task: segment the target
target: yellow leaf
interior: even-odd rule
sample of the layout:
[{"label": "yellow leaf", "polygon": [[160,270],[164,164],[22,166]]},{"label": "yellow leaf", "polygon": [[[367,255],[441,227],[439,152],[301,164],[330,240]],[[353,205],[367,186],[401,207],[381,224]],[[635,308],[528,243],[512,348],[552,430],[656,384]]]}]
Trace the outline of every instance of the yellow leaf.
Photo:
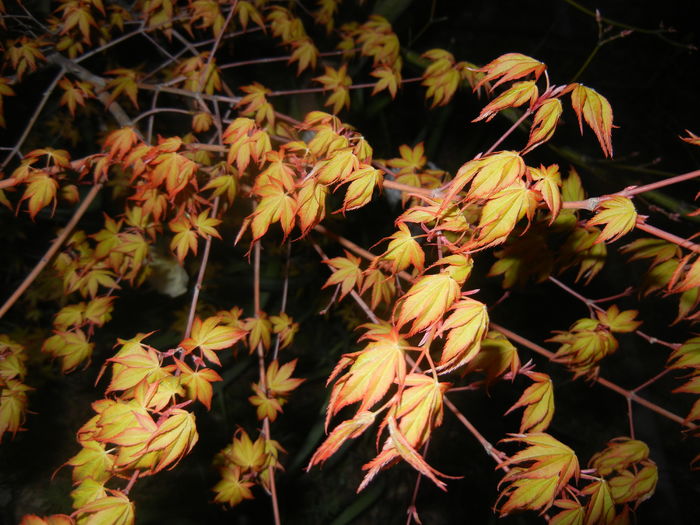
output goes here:
[{"label": "yellow leaf", "polygon": [[581,132],[583,133],[582,123],[584,119],[594,132],[605,155],[612,158],[613,151],[611,140],[611,133],[613,125],[613,117],[612,108],[606,98],[599,94],[594,90],[581,84],[575,84],[571,97],[572,106],[577,115]]},{"label": "yellow leaf", "polygon": [[78,521],[87,525],[132,525],[134,521],[134,505],[122,491],[110,490],[111,496],[106,496],[92,501],[77,509],[76,513],[78,517]]},{"label": "yellow leaf", "polygon": [[172,468],[186,455],[190,452],[198,440],[194,414],[181,409],[173,409],[167,418],[159,424],[158,428],[148,442],[147,448],[148,452],[162,451],[154,471],[157,472],[168,466]]},{"label": "yellow leaf", "polygon": [[546,68],[545,64],[528,56],[518,53],[507,53],[497,58],[478,70],[486,74],[480,80],[475,87],[475,90],[486,84],[498,79],[498,80],[492,87],[492,89],[505,82],[518,79],[533,73],[536,81]]},{"label": "yellow leaf", "polygon": [[413,323],[408,335],[412,335],[423,330],[440,321],[445,313],[459,297],[460,285],[447,273],[424,276],[416,281],[403,297],[397,325],[400,328],[413,319]]},{"label": "yellow leaf", "polygon": [[587,222],[587,226],[600,225],[605,225],[602,231],[594,243],[599,243],[607,241],[613,242],[632,230],[636,226],[637,215],[635,207],[630,198],[618,195],[603,199],[597,209],[597,214]]},{"label": "yellow leaf", "polygon": [[328,189],[326,185],[319,183],[313,178],[309,178],[303,182],[296,196],[296,208],[295,213],[299,223],[299,227],[302,232],[302,237],[306,235],[309,231],[325,217],[326,207],[326,200],[328,193]]},{"label": "yellow leaf", "polygon": [[553,385],[551,379],[548,375],[543,373],[530,372],[526,374],[533,380],[533,384],[526,389],[518,400],[506,413],[507,414],[516,409],[522,407],[526,407],[521,420],[520,432],[542,432],[547,429],[552,419],[554,412]]},{"label": "yellow leaf", "polygon": [[323,463],[339,449],[347,440],[356,438],[363,434],[373,423],[375,419],[375,412],[363,411],[356,414],[354,418],[340,423],[327,437],[314,453],[306,468],[307,472],[314,465]]},{"label": "yellow leaf", "polygon": [[351,173],[345,180],[350,182],[347,188],[345,197],[341,211],[343,212],[359,208],[367,204],[371,199],[375,187],[380,186],[383,180],[382,172],[368,164],[361,163],[356,170]]},{"label": "yellow leaf", "polygon": [[477,122],[485,119],[488,122],[502,110],[508,108],[512,108],[521,106],[528,102],[531,108],[539,96],[539,92],[535,81],[525,81],[515,83],[507,90],[493,100],[486,106],[482,110],[478,117],[471,122]]},{"label": "yellow leaf", "polygon": [[437,364],[436,370],[441,373],[449,372],[467,363],[475,358],[481,347],[481,342],[485,335],[488,327],[489,319],[486,306],[482,303],[465,296],[451,307],[453,311],[440,328],[439,334],[449,331],[440,360]]},{"label": "yellow leaf", "polygon": [[28,200],[28,208],[32,219],[34,219],[38,212],[47,205],[53,202],[55,209],[56,199],[56,195],[58,187],[58,182],[48,174],[42,171],[37,171],[27,179],[27,186],[21,200]]},{"label": "yellow leaf", "polygon": [[362,286],[362,279],[363,275],[360,266],[361,259],[355,256],[349,252],[345,251],[346,257],[338,257],[323,261],[331,267],[334,271],[332,275],[327,280],[323,287],[324,288],[335,285],[340,285],[341,289],[340,300],[354,288]]},{"label": "yellow leaf", "polygon": [[220,350],[232,347],[237,342],[246,336],[246,331],[221,324],[221,319],[217,316],[212,316],[203,321],[198,317],[195,318],[192,328],[191,336],[182,341],[180,345],[188,354],[198,347],[209,360],[219,365],[221,364],[213,350]]},{"label": "yellow leaf", "polygon": [[560,100],[556,98],[545,100],[535,113],[529,136],[528,142],[521,153],[525,154],[541,144],[550,140],[554,133],[562,112],[562,105]]},{"label": "yellow leaf", "polygon": [[561,183],[561,177],[558,165],[554,164],[548,166],[541,165],[540,168],[529,168],[530,175],[534,181],[536,181],[533,188],[541,194],[551,213],[550,226],[555,221],[561,209],[561,193],[560,189]]},{"label": "yellow leaf", "polygon": [[425,255],[423,250],[420,245],[414,238],[407,226],[403,223],[398,223],[399,230],[388,238],[392,239],[385,252],[381,255],[381,259],[391,262],[392,270],[395,273],[405,270],[411,263],[418,272],[422,272],[424,267]]}]

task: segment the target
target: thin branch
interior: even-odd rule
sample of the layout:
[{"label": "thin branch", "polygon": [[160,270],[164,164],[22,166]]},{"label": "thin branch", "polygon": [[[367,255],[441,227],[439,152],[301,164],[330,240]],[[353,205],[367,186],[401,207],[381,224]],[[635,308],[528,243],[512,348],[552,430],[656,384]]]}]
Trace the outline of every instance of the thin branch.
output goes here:
[{"label": "thin branch", "polygon": [[[280,314],[284,313],[286,310],[288,296],[289,282],[290,259],[291,253],[291,241],[287,241],[287,246],[285,264],[282,296],[282,300],[280,308]],[[273,360],[277,359],[281,341],[281,333],[278,333],[275,342],[272,358]]]},{"label": "thin branch", "polygon": [[[642,406],[680,425],[692,430],[697,428],[697,425],[688,421],[674,413],[638,395],[633,391],[625,389],[614,383],[601,377],[597,377],[594,381],[602,386],[611,390],[617,393],[626,399],[629,399]],[[490,326],[510,339],[523,346],[545,357],[551,361],[555,360],[555,354],[535,343],[497,324],[492,322]]]},{"label": "thin branch", "polygon": [[700,253],[700,245],[694,243],[688,240],[675,235],[671,233],[638,220],[635,226],[638,229],[662,239],[687,249],[696,253]]},{"label": "thin branch", "polygon": [[[200,293],[202,286],[204,276],[208,263],[212,240],[212,236],[207,236],[201,262],[199,268],[197,279],[193,290],[193,294],[188,315],[187,323],[184,336],[185,339],[190,337]],[[216,217],[219,204],[219,197],[217,196],[213,203],[211,216]]]},{"label": "thin branch", "polygon": [[99,182],[92,187],[79,206],[69,221],[56,238],[46,252],[20,285],[0,308],[0,319],[10,309],[29,287],[57,252],[63,244],[103,187],[104,182]]},{"label": "thin branch", "polygon": [[532,114],[532,110],[527,109],[512,125],[483,155],[487,155],[493,152],[513,131],[518,128],[523,121]]}]

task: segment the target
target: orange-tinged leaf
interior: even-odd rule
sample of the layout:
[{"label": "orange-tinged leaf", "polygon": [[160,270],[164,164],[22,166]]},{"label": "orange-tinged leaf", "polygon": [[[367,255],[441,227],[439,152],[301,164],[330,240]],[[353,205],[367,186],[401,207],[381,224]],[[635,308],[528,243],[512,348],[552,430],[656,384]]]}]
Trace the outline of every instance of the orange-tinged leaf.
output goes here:
[{"label": "orange-tinged leaf", "polygon": [[154,471],[157,472],[166,467],[172,468],[186,455],[190,452],[198,440],[194,414],[181,409],[173,409],[170,413],[169,417],[160,423],[156,431],[148,442],[147,451],[162,451]]},{"label": "orange-tinged leaf", "polygon": [[147,349],[147,350],[134,348],[130,353],[121,353],[117,356],[107,360],[118,365],[113,367],[112,380],[106,392],[107,393],[118,390],[126,390],[135,386],[145,378],[149,383],[167,376],[167,371],[161,368],[160,358],[157,352],[153,349]]},{"label": "orange-tinged leaf", "polygon": [[66,462],[66,465],[74,467],[72,475],[73,482],[79,482],[87,479],[91,479],[98,482],[105,482],[112,477],[111,471],[114,465],[114,455],[107,451],[105,445],[94,440],[88,440],[81,443],[83,447],[78,453]]},{"label": "orange-tinged leaf", "polygon": [[440,328],[439,335],[449,330],[447,338],[443,347],[441,358],[436,367],[437,372],[446,373],[467,363],[475,358],[481,347],[481,342],[485,335],[488,328],[489,320],[486,306],[482,303],[468,297],[464,297],[451,307],[453,311]]},{"label": "orange-tinged leaf", "polygon": [[585,513],[584,509],[578,501],[568,500],[556,500],[553,506],[564,509],[549,519],[549,525],[583,525],[583,521]]},{"label": "orange-tinged leaf", "polygon": [[399,85],[401,84],[402,78],[400,70],[392,67],[384,66],[379,66],[372,71],[370,75],[378,79],[373,89],[372,94],[373,96],[384,90],[388,90],[392,99],[396,97]]},{"label": "orange-tinged leaf", "polygon": [[519,220],[527,214],[529,220],[532,217],[536,204],[532,190],[528,189],[522,181],[518,181],[512,185],[498,192],[483,207],[476,237],[469,244],[469,249],[478,248],[482,249],[503,243],[510,234]]},{"label": "orange-tinged leaf", "polygon": [[86,478],[75,486],[75,488],[70,493],[74,508],[78,508],[88,503],[107,496],[107,493],[104,486],[104,482],[99,482],[90,478]]},{"label": "orange-tinged leaf", "polygon": [[399,428],[405,440],[414,448],[418,448],[425,444],[430,436],[433,429],[441,425],[443,418],[443,408],[444,394],[451,385],[444,382],[439,382],[434,378],[425,374],[412,373],[407,375],[404,382],[404,387],[397,402],[391,408],[389,415],[399,421]]},{"label": "orange-tinged leaf", "polygon": [[391,262],[392,271],[395,273],[405,270],[411,263],[418,272],[422,272],[424,267],[425,258],[425,254],[419,243],[415,240],[405,223],[398,223],[399,230],[388,238],[392,239],[385,252],[381,255],[381,259]]},{"label": "orange-tinged leaf", "polygon": [[91,525],[132,525],[134,522],[134,505],[122,491],[110,490],[111,496],[106,496],[92,501],[77,509],[75,513],[78,515],[78,522]]},{"label": "orange-tinged leaf", "polygon": [[228,468],[222,471],[222,479],[211,489],[216,493],[214,501],[232,506],[234,506],[246,499],[253,499],[254,497],[250,488],[256,485],[252,482],[247,480],[241,479],[241,472],[240,468]]},{"label": "orange-tinged leaf", "polygon": [[0,440],[5,432],[11,433],[13,437],[20,430],[25,418],[28,403],[27,392],[30,388],[19,381],[15,379],[3,380],[4,385],[0,394]]},{"label": "orange-tinged leaf", "polygon": [[217,381],[223,381],[222,377],[215,371],[207,368],[191,369],[187,364],[180,360],[176,360],[177,366],[181,373],[181,380],[186,390],[188,398],[193,400],[198,399],[207,409],[211,409],[211,402],[213,391],[211,383]]},{"label": "orange-tinged leaf", "polygon": [[309,37],[305,37],[289,42],[293,49],[293,50],[288,63],[291,64],[297,61],[297,76],[307,68],[315,69],[318,60],[319,52],[313,41]]},{"label": "orange-tinged leaf", "polygon": [[605,480],[601,479],[592,482],[581,490],[582,493],[591,497],[586,505],[586,509],[584,523],[587,525],[610,525],[615,517],[615,506],[610,492],[610,488],[608,484]]},{"label": "orange-tinged leaf", "polygon": [[597,214],[587,222],[587,226],[604,225],[602,232],[594,242],[597,243],[608,241],[613,242],[623,236],[634,228],[637,220],[637,213],[631,199],[624,196],[617,195],[603,199],[597,209]]},{"label": "orange-tinged leaf", "polygon": [[367,204],[371,200],[375,187],[380,186],[383,180],[382,172],[368,164],[360,163],[357,169],[350,174],[345,180],[351,183],[347,186],[345,198],[341,210],[343,212],[359,208]]},{"label": "orange-tinged leaf", "polygon": [[55,514],[42,518],[36,515],[30,514],[32,515],[24,515],[19,525],[74,525],[75,521],[70,516],[63,514]]},{"label": "orange-tinged leaf", "polygon": [[508,498],[500,507],[500,515],[505,515],[516,509],[525,509],[545,511],[552,505],[556,496],[567,484],[572,477],[579,477],[579,465],[574,451],[548,434],[540,433],[518,434],[504,441],[519,441],[530,446],[517,453],[501,465],[512,467],[500,483],[508,485],[499,496],[499,501]]},{"label": "orange-tinged leaf", "polygon": [[644,442],[624,437],[619,437],[608,442],[606,449],[601,452],[596,453],[590,460],[589,465],[597,470],[601,476],[607,476],[614,471],[620,472],[628,469],[629,466],[647,459],[649,455],[649,448]]},{"label": "orange-tinged leaf", "polygon": [[341,299],[350,292],[353,288],[361,286],[363,274],[360,267],[361,259],[349,252],[345,251],[346,257],[338,257],[324,261],[327,264],[334,270],[333,274],[329,277],[323,287],[324,288],[335,285],[340,285]]},{"label": "orange-tinged leaf", "polygon": [[697,135],[688,130],[685,130],[688,135],[688,137],[680,137],[681,139],[682,140],[688,143],[698,146],[700,146],[700,137]]},{"label": "orange-tinged leaf", "polygon": [[123,68],[118,68],[107,72],[108,75],[115,75],[115,77],[107,82],[106,86],[111,92],[107,105],[111,104],[115,100],[124,93],[128,97],[136,108],[139,108],[137,98],[138,90],[137,75],[134,70]]},{"label": "orange-tinged leaf", "polygon": [[252,216],[251,228],[253,235],[253,241],[260,239],[268,230],[270,225],[279,221],[286,238],[294,227],[297,204],[293,194],[289,194],[280,183],[272,183],[260,188],[259,194],[262,198],[258,204]]},{"label": "orange-tinged leaf", "polygon": [[363,434],[374,422],[376,414],[373,412],[363,411],[356,414],[354,418],[340,423],[327,437],[314,453],[306,468],[307,472],[313,465],[322,464],[331,456],[336,453],[347,440],[356,438]]},{"label": "orange-tinged leaf", "polygon": [[492,87],[492,89],[505,82],[518,79],[534,73],[536,81],[546,68],[544,63],[525,55],[518,53],[507,53],[497,58],[478,70],[485,73],[474,89],[478,89],[482,86],[498,79],[498,80]]},{"label": "orange-tinged leaf", "polygon": [[526,172],[526,166],[520,154],[514,151],[501,151],[468,162],[461,166],[455,177],[450,183],[449,189],[444,197],[442,208],[447,206],[467,184],[471,182],[470,188],[467,194],[467,198],[472,200],[489,198],[498,192],[516,183]]},{"label": "orange-tinged leaf", "polygon": [[34,219],[38,212],[53,201],[55,209],[56,199],[56,195],[58,187],[58,182],[48,174],[42,171],[37,171],[27,179],[27,186],[21,200],[28,200],[28,208],[32,219]]},{"label": "orange-tinged leaf", "polygon": [[314,171],[317,171],[317,181],[323,184],[329,185],[339,181],[342,182],[346,181],[353,172],[359,169],[359,162],[351,147],[342,149],[338,149],[329,154],[329,158],[319,163],[314,167]]},{"label": "orange-tinged leaf", "polygon": [[583,134],[582,119],[589,125],[596,135],[603,151],[606,156],[612,157],[613,151],[611,140],[611,133],[613,125],[613,117],[612,108],[606,98],[599,94],[594,90],[581,84],[576,84],[572,92],[571,99],[572,105],[577,115],[581,132]]},{"label": "orange-tinged leaf", "polygon": [[635,318],[639,312],[635,310],[630,310],[620,311],[617,305],[612,305],[605,312],[597,311],[596,315],[601,323],[608,327],[612,332],[625,333],[634,332],[643,322],[635,320]]},{"label": "orange-tinged leaf", "polygon": [[306,380],[297,378],[290,377],[294,371],[297,361],[295,359],[280,366],[278,360],[273,360],[270,364],[266,372],[266,385],[269,393],[275,396],[282,397],[286,396]]},{"label": "orange-tinged leaf", "polygon": [[396,288],[394,281],[392,277],[384,274],[380,269],[371,267],[366,270],[364,280],[361,289],[360,294],[364,294],[369,289],[371,289],[371,297],[370,306],[373,310],[382,302],[390,304],[395,294]]},{"label": "orange-tinged leaf", "polygon": [[478,117],[471,122],[477,122],[485,119],[488,122],[503,109],[521,106],[528,102],[531,108],[539,96],[539,91],[535,81],[531,80],[530,81],[516,82],[507,90],[494,99],[486,106],[482,110]]},{"label": "orange-tinged leaf", "polygon": [[547,429],[553,417],[554,411],[553,384],[549,375],[543,373],[529,372],[527,375],[533,380],[533,384],[526,389],[518,400],[506,413],[507,414],[517,408],[526,407],[521,420],[520,432],[542,432]]},{"label": "orange-tinged leaf", "polygon": [[213,350],[220,350],[232,347],[237,342],[246,336],[246,331],[221,324],[221,319],[217,316],[212,316],[203,321],[198,317],[195,318],[192,328],[191,336],[182,341],[180,345],[188,354],[198,347],[209,360],[219,365],[221,364]]},{"label": "orange-tinged leaf", "polygon": [[326,199],[329,191],[327,186],[318,182],[313,178],[309,178],[303,182],[297,193],[295,214],[302,232],[302,237],[306,235],[309,231],[325,217],[326,207]]},{"label": "orange-tinged leaf", "polygon": [[536,181],[533,188],[540,193],[551,213],[550,226],[555,221],[561,209],[561,177],[558,165],[553,164],[549,166],[540,165],[540,168],[530,168],[529,173],[533,180]]},{"label": "orange-tinged leaf", "polygon": [[423,276],[416,281],[403,297],[397,325],[400,328],[413,319],[413,323],[408,335],[412,335],[423,330],[440,321],[445,313],[459,297],[460,286],[448,273],[439,273],[441,274]]},{"label": "orange-tinged leaf", "polygon": [[655,490],[658,479],[658,469],[654,462],[648,460],[641,463],[635,471],[625,470],[618,475],[609,479],[608,481],[612,498],[616,504],[621,504],[634,502],[639,503],[651,497]]},{"label": "orange-tinged leaf", "polygon": [[691,368],[700,369],[700,336],[689,339],[686,341],[678,348],[673,351],[669,357],[668,362],[668,366],[673,369],[686,368]]},{"label": "orange-tinged leaf", "polygon": [[528,142],[522,152],[523,154],[528,152],[541,144],[550,140],[554,133],[562,112],[562,106],[561,101],[557,98],[547,99],[536,111],[530,131]]},{"label": "orange-tinged leaf", "polygon": [[333,388],[327,410],[326,427],[332,416],[345,406],[356,402],[361,401],[358,413],[368,410],[385,396],[394,381],[402,382],[406,372],[406,363],[404,354],[406,343],[399,335],[395,329],[385,334],[367,334],[365,337],[371,340],[363,350],[350,354],[345,354],[329,378],[329,382],[335,378],[346,366],[351,365],[347,373],[338,379]]}]

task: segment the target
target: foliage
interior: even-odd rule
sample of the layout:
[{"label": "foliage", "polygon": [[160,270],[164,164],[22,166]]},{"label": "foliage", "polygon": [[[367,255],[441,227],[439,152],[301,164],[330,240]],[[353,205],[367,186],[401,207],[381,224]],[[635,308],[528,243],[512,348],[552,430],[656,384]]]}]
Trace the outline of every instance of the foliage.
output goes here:
[{"label": "foliage", "polygon": [[[689,210],[675,234],[662,228],[641,196],[698,178],[699,170],[628,186],[610,177],[600,192],[589,174],[572,166],[557,142],[569,127],[596,138],[604,159],[613,157],[613,107],[602,91],[579,82],[553,83],[560,75],[540,59],[509,51],[480,66],[439,47],[416,52],[395,32],[391,17],[373,13],[362,1],[274,2],[263,0],[148,0],[131,5],[97,0],[62,0],[47,13],[33,12],[19,2],[0,3],[3,28],[0,110],[27,88],[45,93],[30,113],[0,120],[13,144],[3,150],[0,196],[5,221],[41,248],[50,229],[56,237],[34,267],[20,256],[16,273],[28,273],[0,308],[0,437],[18,440],[34,423],[32,398],[55,361],[62,374],[97,378],[90,410],[73,429],[78,447],[60,461],[70,474],[72,507],[50,512],[24,508],[22,523],[134,523],[140,511],[138,489],[183,467],[201,442],[217,442],[221,451],[208,457],[213,502],[229,509],[269,497],[275,523],[284,521],[284,478],[305,463],[307,476],[320,476],[353,445],[364,455],[357,492],[369,491],[399,463],[417,472],[407,520],[420,523],[417,500],[423,476],[444,492],[465,475],[443,459],[462,457],[442,436],[468,434],[477,440],[502,474],[490,504],[501,517],[531,510],[553,523],[622,524],[654,493],[659,477],[653,448],[636,436],[637,404],[697,435],[700,399],[685,416],[637,394],[675,369],[687,372],[675,391],[698,396],[699,340],[690,333],[700,314],[700,247],[686,231],[700,210]],[[433,155],[425,141],[377,143],[363,115],[362,90],[369,90],[382,109],[413,95],[433,111],[469,98],[479,104],[473,128],[510,120],[509,128],[479,151],[467,152],[454,168]],[[559,403],[571,379],[608,388],[626,398],[628,429],[579,452],[554,422],[567,417],[582,425],[599,409],[594,402]],[[521,421],[487,437],[464,415],[468,408],[459,391],[508,391],[510,412],[519,411]],[[625,362],[615,358],[630,351],[631,342],[661,347],[668,362],[637,388],[623,388]],[[587,307],[588,317],[511,302],[510,294],[549,287],[546,294],[567,294]],[[644,262],[643,276],[615,280],[613,293],[594,301],[578,290],[626,260]],[[631,292],[676,302],[671,343]],[[533,309],[549,334],[532,336],[560,346],[551,352],[521,334],[517,316]],[[304,396],[313,396],[316,412],[327,393],[324,422],[299,415]],[[337,333],[313,339],[319,301]],[[626,34],[608,35],[616,24],[598,17],[599,47]],[[225,294],[226,277],[231,277],[245,291]],[[301,443],[305,423],[320,430]],[[687,148],[698,146],[698,136],[686,130]],[[485,409],[485,420],[502,419],[499,410]],[[292,66],[293,79],[276,68],[275,63]],[[346,342],[355,328],[362,331],[355,346]],[[289,291],[296,277],[302,284],[296,294]],[[238,420],[219,424],[228,411]]]}]

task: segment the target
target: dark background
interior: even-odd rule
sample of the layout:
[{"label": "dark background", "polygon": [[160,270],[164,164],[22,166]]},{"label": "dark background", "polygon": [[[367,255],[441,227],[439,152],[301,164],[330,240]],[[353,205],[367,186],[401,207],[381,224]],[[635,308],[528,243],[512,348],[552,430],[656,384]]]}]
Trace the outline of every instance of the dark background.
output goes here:
[{"label": "dark background", "polygon": [[[542,147],[528,156],[528,164],[558,162],[563,169],[576,165],[591,196],[693,170],[700,165],[699,151],[677,139],[687,128],[699,134],[698,85],[697,21],[687,1],[586,3],[584,7],[617,22],[603,36],[607,39],[629,26],[638,30],[602,46],[578,80],[605,96],[612,105],[617,127],[613,132],[614,159],[604,160],[592,131],[586,128],[581,138],[573,111],[568,106],[551,147]],[[297,242],[292,249],[289,312],[303,327],[283,359],[298,357],[297,375],[307,378],[273,426],[273,436],[286,448],[285,472],[277,476],[283,523],[404,523],[416,474],[404,464],[383,473],[359,496],[354,492],[362,476],[360,466],[373,457],[372,433],[345,447],[322,468],[302,471],[321,439],[326,377],[341,354],[357,349],[353,327],[365,320],[348,298],[323,317],[316,314],[330,301],[331,291],[318,292],[328,274],[308,245]],[[56,470],[78,450],[73,434],[91,415],[90,403],[99,398],[105,382],[93,387],[100,363],[111,354],[115,338],[160,329],[148,342],[163,349],[178,343],[189,296],[170,299],[154,292],[126,289],[120,293],[113,321],[98,333],[93,366],[65,377],[36,353],[57,305],[25,302],[4,319],[0,328],[22,332],[33,356],[27,381],[33,388],[27,430],[0,447],[0,520],[12,524],[24,513],[70,512],[70,469]],[[406,52],[419,54],[436,47],[447,49],[458,59],[483,64],[506,52],[521,52],[546,62],[552,83],[569,83],[598,43],[596,19],[567,1],[378,2],[358,7],[346,0],[340,17],[363,21],[373,7],[390,18]],[[227,512],[211,503],[217,476],[210,462],[240,424],[253,435],[257,426],[252,407],[245,401],[257,371],[253,360],[240,351],[237,360],[227,354],[211,412],[197,411],[200,443],[174,470],[139,481],[131,494],[137,505],[137,524],[271,523],[268,497],[255,488],[256,499]],[[354,91],[352,109],[340,116],[363,131],[379,156],[395,156],[399,145],[424,140],[431,160],[439,167],[452,171],[494,142],[512,123],[505,117],[470,125],[486,101],[463,89],[449,106],[430,110],[416,84],[404,87],[392,105],[387,97]],[[443,427],[434,434],[427,460],[440,471],[465,478],[450,482],[447,494],[423,481],[417,506],[424,524],[477,523],[543,523],[533,512],[498,520],[492,511],[501,475],[479,445],[448,412]],[[684,436],[679,426],[640,407],[634,407],[637,437],[648,443],[659,468],[658,492],[638,509],[637,523],[691,524],[700,513],[698,474],[687,466],[698,451],[697,441]],[[567,371],[521,349],[523,363],[531,359],[554,379],[557,410],[549,432],[575,449],[583,464],[611,438],[628,434],[625,399],[598,386],[572,380]],[[517,291],[491,313],[493,320],[539,342],[586,314],[586,308],[549,283]],[[203,292],[204,314],[236,304],[251,312],[252,273],[242,250],[225,241],[215,247]],[[497,384],[487,391],[456,393],[450,397],[491,442],[518,430],[519,414],[501,417],[529,383],[518,378],[515,385]],[[9,246],[3,288],[8,295],[48,245],[52,227],[66,220],[70,207],[51,218],[40,216],[35,227],[16,232],[17,219],[7,210],[0,211],[0,236]],[[602,375],[631,389],[661,370],[669,352],[632,336],[623,336],[620,350],[604,362]],[[382,198],[363,210],[329,220],[329,227],[368,247],[394,230],[386,214],[391,205]],[[664,207],[645,196],[634,201],[653,223],[686,237],[698,231],[696,221],[674,222],[663,213],[691,210],[698,184],[686,183],[664,191]],[[639,308],[646,332],[679,343],[689,336],[687,324],[668,328],[677,310],[674,298],[657,298],[641,301],[635,295],[620,302],[621,308]],[[613,249],[603,274],[581,292],[593,298],[611,295],[639,282],[645,265],[629,265]],[[270,241],[263,254],[263,308],[271,314],[279,310],[284,249]],[[299,85],[284,66],[257,66],[225,78],[235,86],[257,79],[275,90]],[[1,141],[11,144],[41,91],[41,85],[23,82],[21,93],[5,111],[11,116]],[[687,395],[670,393],[680,384],[679,373],[671,373],[642,395],[682,415],[692,404]],[[470,286],[481,289],[482,300],[495,301],[502,293],[499,280],[484,277],[492,261],[486,256],[478,260]],[[243,55],[275,56],[284,52],[267,41],[250,38],[223,50],[234,58]],[[118,48],[120,55],[141,63],[158,58],[143,55],[144,47],[136,43]],[[85,218],[83,227],[90,232],[100,228],[102,208],[109,211],[110,202],[104,201]],[[315,100],[279,100],[280,110],[293,112]],[[502,147],[518,149],[526,142],[526,134],[514,133]],[[420,76],[420,66],[405,59],[404,77]],[[366,67],[352,74],[355,82],[368,80]],[[78,125],[97,128],[99,117],[94,116]],[[335,246],[327,244],[329,256],[341,255]],[[48,136],[40,131],[34,140],[41,144]],[[575,275],[568,273],[562,279],[571,284]],[[66,146],[52,136],[54,147]],[[46,111],[58,111],[56,101]]]}]

